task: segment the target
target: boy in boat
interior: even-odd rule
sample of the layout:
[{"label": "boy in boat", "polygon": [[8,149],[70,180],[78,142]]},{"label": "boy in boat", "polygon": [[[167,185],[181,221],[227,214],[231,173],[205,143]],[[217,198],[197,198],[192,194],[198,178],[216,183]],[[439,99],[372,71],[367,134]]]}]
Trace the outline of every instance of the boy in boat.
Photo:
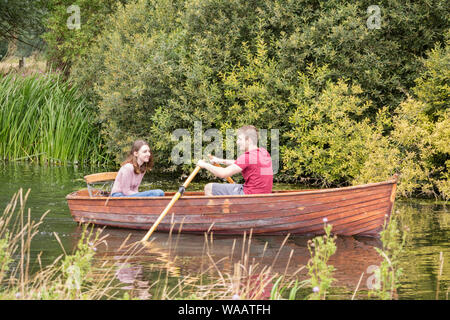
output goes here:
[{"label": "boy in boat", "polygon": [[164,196],[164,192],[159,189],[143,191],[144,192],[138,192],[138,188],[145,173],[152,170],[153,164],[153,156],[150,150],[148,143],[142,140],[138,140],[133,143],[130,153],[127,158],[123,163],[117,175],[111,191],[111,197],[141,197]]},{"label": "boy in boat", "polygon": [[238,129],[237,134],[237,144],[240,150],[244,153],[235,160],[222,159],[210,156],[210,162],[223,164],[228,167],[218,167],[201,160],[198,161],[197,165],[204,169],[206,169],[219,178],[227,178],[239,173],[241,173],[244,179],[244,184],[236,184],[208,183],[204,188],[206,196],[217,195],[236,195],[257,194],[272,193],[273,179],[272,160],[270,155],[266,149],[257,147],[258,135],[258,131],[254,126],[248,125]]}]

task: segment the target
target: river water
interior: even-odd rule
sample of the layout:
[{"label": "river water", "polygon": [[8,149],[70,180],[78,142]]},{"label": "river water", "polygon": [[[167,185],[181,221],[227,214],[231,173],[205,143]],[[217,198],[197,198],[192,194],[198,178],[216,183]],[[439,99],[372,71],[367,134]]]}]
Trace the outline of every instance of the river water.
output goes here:
[{"label": "river water", "polygon": [[[306,265],[310,256],[307,245],[310,237],[300,236],[228,236],[155,233],[152,237],[151,248],[134,256],[121,265],[120,246],[125,239],[132,241],[141,239],[146,232],[120,229],[107,228],[101,232],[106,239],[96,252],[100,260],[107,256],[117,260],[115,275],[123,288],[142,298],[153,298],[148,289],[156,279],[161,280],[162,270],[166,275],[167,288],[176,287],[177,281],[200,273],[204,276],[213,273],[219,274],[222,282],[227,283],[226,275],[232,275],[239,271],[235,262],[241,263],[245,272],[252,274],[252,270],[271,270],[288,278],[303,280],[307,278]],[[0,168],[0,202],[2,210],[20,188],[31,191],[25,207],[31,209],[32,219],[38,220],[45,211],[50,210],[32,243],[32,255],[40,254],[43,265],[54,261],[63,251],[54,234],[58,235],[65,252],[72,252],[81,234],[81,228],[72,220],[65,198],[68,193],[85,187],[83,176],[108,169],[48,166],[18,163],[9,164],[1,163]],[[446,203],[415,199],[401,200],[397,199],[394,210],[402,225],[409,228],[407,245],[400,259],[400,266],[403,270],[398,291],[398,299],[448,299],[450,278],[449,260],[450,256],[450,214]],[[356,298],[367,299],[367,288],[373,281],[373,266],[379,265],[382,260],[373,247],[382,247],[379,239],[356,237],[337,237],[337,252],[331,257],[329,263],[335,267],[333,288],[328,297],[332,299],[349,299],[358,287]],[[163,175],[145,175],[142,186],[174,192],[184,180]],[[205,182],[193,181],[188,190],[201,190]],[[297,189],[302,187],[276,183],[274,189]]]}]

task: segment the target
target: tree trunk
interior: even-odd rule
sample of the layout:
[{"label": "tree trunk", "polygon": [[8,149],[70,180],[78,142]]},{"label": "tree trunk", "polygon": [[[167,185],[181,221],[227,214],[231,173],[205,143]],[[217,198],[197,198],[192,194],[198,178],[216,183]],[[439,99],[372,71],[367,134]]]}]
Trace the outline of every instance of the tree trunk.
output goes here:
[{"label": "tree trunk", "polygon": [[13,57],[17,50],[17,39],[12,37],[8,39],[8,48],[4,58],[5,60],[9,57]]}]

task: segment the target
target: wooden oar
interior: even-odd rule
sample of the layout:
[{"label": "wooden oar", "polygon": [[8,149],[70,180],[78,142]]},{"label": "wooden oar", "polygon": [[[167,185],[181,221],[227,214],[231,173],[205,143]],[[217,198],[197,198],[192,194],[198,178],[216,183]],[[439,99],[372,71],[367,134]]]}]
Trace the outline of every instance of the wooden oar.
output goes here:
[{"label": "wooden oar", "polygon": [[181,196],[184,192],[187,187],[201,168],[197,166],[185,182],[179,189],[177,193],[175,194],[170,202],[166,207],[159,217],[155,222],[151,228],[143,238],[141,241],[145,243],[157,227],[161,221],[169,211],[175,203]]}]

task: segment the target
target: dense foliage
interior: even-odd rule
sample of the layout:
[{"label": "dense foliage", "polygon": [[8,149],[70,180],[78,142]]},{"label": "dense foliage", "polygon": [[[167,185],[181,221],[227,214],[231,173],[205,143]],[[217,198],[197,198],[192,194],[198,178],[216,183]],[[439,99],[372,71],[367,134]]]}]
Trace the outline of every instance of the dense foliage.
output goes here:
[{"label": "dense foliage", "polygon": [[[64,53],[63,47],[51,46],[68,60],[75,59],[71,78],[81,86],[91,102],[98,107],[98,119],[108,140],[108,148],[120,161],[130,142],[138,137],[148,139],[158,155],[158,165],[167,168],[171,166],[171,150],[178,141],[171,140],[173,131],[182,127],[193,134],[195,121],[201,121],[203,130],[216,128],[223,132],[247,123],[263,128],[280,130],[282,172],[278,177],[289,180],[304,178],[328,185],[384,180],[398,170],[402,175],[400,190],[405,196],[417,192],[448,197],[448,139],[448,52],[445,33],[449,18],[449,10],[446,1],[382,1],[378,3],[379,12],[369,10],[371,1],[269,0],[240,1],[236,0],[136,0],[115,8],[113,14],[104,13],[87,18],[84,32],[90,36],[99,33],[95,41],[80,41],[79,49]],[[74,42],[63,37],[62,41],[69,50]]]},{"label": "dense foliage", "polygon": [[43,28],[42,19],[47,11],[48,0],[2,0],[0,3],[0,39],[27,41],[26,37],[29,32],[40,32]]},{"label": "dense foliage", "polygon": [[0,62],[6,55],[13,56],[26,57],[31,55],[32,51],[41,50],[44,45],[40,36],[44,31],[44,25],[43,20],[48,11],[48,6],[49,0],[2,0],[0,3]]},{"label": "dense foliage", "polygon": [[117,6],[127,1],[125,0],[61,0],[47,0],[47,4],[49,13],[45,19],[45,24],[47,31],[42,38],[48,43],[47,54],[48,60],[52,67],[62,69],[68,74],[72,64],[75,59],[84,55],[87,49],[95,42],[95,38],[102,30],[107,16],[114,13]]}]

